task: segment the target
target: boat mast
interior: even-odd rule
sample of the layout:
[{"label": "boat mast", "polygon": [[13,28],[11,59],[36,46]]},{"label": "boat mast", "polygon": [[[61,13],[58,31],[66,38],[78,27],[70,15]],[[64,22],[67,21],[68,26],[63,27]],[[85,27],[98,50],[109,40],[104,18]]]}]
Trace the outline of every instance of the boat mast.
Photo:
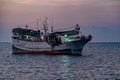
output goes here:
[{"label": "boat mast", "polygon": [[43,21],[43,26],[45,34],[45,36],[48,30],[47,18],[47,16],[44,22]]}]

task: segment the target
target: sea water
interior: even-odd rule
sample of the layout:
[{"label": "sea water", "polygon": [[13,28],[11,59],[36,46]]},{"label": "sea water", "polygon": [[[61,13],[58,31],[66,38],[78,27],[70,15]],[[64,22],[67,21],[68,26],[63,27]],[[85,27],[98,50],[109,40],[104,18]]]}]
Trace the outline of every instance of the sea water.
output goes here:
[{"label": "sea water", "polygon": [[120,43],[90,43],[86,45],[85,46],[82,53],[83,55],[84,56],[66,55],[53,55],[29,54],[12,54],[12,43],[0,43],[0,80],[120,80]]}]

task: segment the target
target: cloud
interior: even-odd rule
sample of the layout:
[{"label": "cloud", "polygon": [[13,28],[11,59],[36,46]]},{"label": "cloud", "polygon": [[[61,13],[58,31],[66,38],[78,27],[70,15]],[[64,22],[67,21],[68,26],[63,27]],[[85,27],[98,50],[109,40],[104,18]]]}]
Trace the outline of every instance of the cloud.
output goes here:
[{"label": "cloud", "polygon": [[[4,13],[3,16],[9,16],[5,19],[10,23],[15,23],[20,22],[29,21],[26,19],[31,19],[36,16],[54,16],[56,20],[56,25],[57,23],[61,24],[70,23],[74,23],[89,24],[97,24],[95,25],[102,24],[104,25],[109,24],[113,24],[114,22],[114,25],[118,23],[120,14],[119,16],[118,12],[119,13],[120,12],[119,8],[120,2],[120,0],[0,0],[0,2],[4,3],[3,7],[1,12]],[[12,17],[12,21],[11,19]],[[16,19],[17,17],[17,21]]]},{"label": "cloud", "polygon": [[[48,16],[48,20],[51,20],[52,17],[54,17],[54,24],[55,28],[66,27],[68,27],[78,23],[78,24],[83,25],[92,26],[92,25],[96,27],[96,28],[90,28],[92,29],[87,28],[90,33],[96,34],[94,35],[101,40],[105,38],[105,37],[107,38],[107,35],[112,35],[108,37],[110,37],[115,35],[120,32],[119,30],[117,31],[115,31],[107,32],[110,29],[106,29],[104,32],[104,28],[101,28],[103,26],[114,29],[116,28],[119,29],[120,23],[119,24],[120,18],[120,0],[0,0],[0,24],[5,25],[7,25],[3,27],[9,28],[8,30],[9,30],[15,26],[20,24],[26,24],[30,22],[34,22],[35,25],[36,18],[35,20],[36,17],[40,18],[40,21],[44,20],[43,16]],[[2,34],[6,34],[4,33],[6,29],[2,29],[0,25],[0,27],[0,29],[3,30]],[[113,35],[112,32],[117,32]],[[106,34],[106,36],[102,36],[101,38],[101,35],[103,35]],[[41,21],[40,24],[42,27]],[[96,29],[99,26],[100,28]],[[94,33],[94,31],[98,31],[96,32]],[[86,33],[86,28],[85,31]],[[107,33],[105,33],[106,31]],[[107,40],[109,39],[105,39]],[[99,31],[100,30],[102,31]]]},{"label": "cloud", "polygon": [[30,7],[31,5],[32,7],[35,6],[39,7],[42,6],[47,6],[48,7],[53,6],[57,7],[64,6],[79,6],[77,7],[91,6],[98,7],[99,6],[104,7],[109,6],[107,7],[114,6],[120,6],[120,0],[0,0],[0,5],[1,7],[5,7],[5,6],[9,8],[9,7],[13,7],[11,8],[18,6],[25,6],[23,7],[28,6]]}]

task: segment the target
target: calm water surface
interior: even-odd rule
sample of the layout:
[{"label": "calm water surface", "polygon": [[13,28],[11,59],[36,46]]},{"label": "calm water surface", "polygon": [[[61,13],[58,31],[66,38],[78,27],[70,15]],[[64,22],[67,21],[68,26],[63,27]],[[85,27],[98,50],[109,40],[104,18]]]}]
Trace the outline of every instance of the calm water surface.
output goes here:
[{"label": "calm water surface", "polygon": [[82,51],[83,56],[64,55],[35,55],[29,54],[21,55],[23,54],[16,55],[11,53],[12,49],[11,48],[12,43],[0,43],[0,80],[120,80],[120,43],[90,43],[85,46],[83,52]]}]

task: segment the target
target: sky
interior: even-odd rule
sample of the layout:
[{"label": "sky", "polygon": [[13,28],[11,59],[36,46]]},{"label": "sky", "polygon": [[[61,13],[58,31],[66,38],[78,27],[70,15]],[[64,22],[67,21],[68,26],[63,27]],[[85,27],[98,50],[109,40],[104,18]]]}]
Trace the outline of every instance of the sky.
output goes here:
[{"label": "sky", "polygon": [[87,34],[91,34],[93,37],[92,43],[93,42],[120,42],[120,0],[0,0],[0,42],[11,42],[12,30],[12,29],[16,27],[20,27],[25,28],[25,25],[27,25],[30,27],[28,28],[37,29],[36,25],[37,19],[38,17],[39,25],[39,29],[43,28],[42,27],[42,23],[45,19],[45,17],[49,17],[48,18],[49,29],[52,24],[54,27],[54,29],[65,28],[67,28],[75,25],[78,24],[80,25],[82,34],[89,35]]}]

